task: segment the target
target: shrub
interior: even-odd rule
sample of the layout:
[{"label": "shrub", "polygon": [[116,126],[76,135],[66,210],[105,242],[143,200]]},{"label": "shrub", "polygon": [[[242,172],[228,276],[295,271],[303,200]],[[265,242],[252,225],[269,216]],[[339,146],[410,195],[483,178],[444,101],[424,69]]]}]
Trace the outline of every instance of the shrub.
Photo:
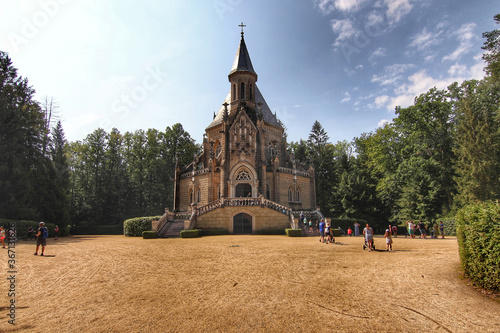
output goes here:
[{"label": "shrub", "polygon": [[121,222],[120,224],[110,225],[81,225],[73,227],[73,234],[78,235],[119,235],[123,234],[123,226]]},{"label": "shrub", "polygon": [[216,228],[212,229],[201,229],[201,235],[203,236],[222,235],[228,235],[229,233],[230,232],[226,229],[222,228]]},{"label": "shrub", "polygon": [[[444,232],[445,236],[454,236],[458,235],[456,233],[457,228],[455,219],[453,218],[442,218],[435,221],[439,224],[438,225],[442,222],[443,222],[444,228]],[[429,227],[432,228],[432,225]]]},{"label": "shrub", "polygon": [[497,202],[489,202],[479,203],[470,205],[463,208],[457,213],[456,219],[460,258],[462,267],[466,276],[470,278],[476,284],[484,288],[494,290],[500,290],[500,204]]},{"label": "shrub", "polygon": [[340,229],[336,228],[331,228],[331,230],[333,237],[340,237],[341,235]]},{"label": "shrub", "polygon": [[[30,226],[36,231],[38,227],[40,221],[22,220],[18,220],[0,219],[0,225],[4,227],[5,230],[9,229],[11,224],[14,224],[15,226],[17,237],[19,239],[25,239],[27,235],[27,230]],[[59,226],[59,237],[69,236],[70,226],[62,227],[64,226]],[[46,221],[45,225],[48,229],[49,233],[49,237],[54,237],[54,229],[56,224],[52,223],[47,223]]]},{"label": "shrub", "polygon": [[285,229],[286,235],[290,237],[302,237],[302,229]]},{"label": "shrub", "polygon": [[143,231],[152,231],[152,220],[156,220],[161,218],[161,216],[154,216],[150,217],[140,217],[128,219],[124,221],[123,226],[123,232],[125,236],[140,237]]},{"label": "shrub", "polygon": [[196,238],[201,237],[201,230],[199,229],[193,229],[191,230],[182,230],[180,233],[180,237],[183,238]]},{"label": "shrub", "polygon": [[284,235],[286,234],[285,229],[261,229],[256,232],[259,235]]},{"label": "shrub", "polygon": [[156,231],[143,231],[142,234],[143,239],[153,239],[158,238],[157,233]]}]

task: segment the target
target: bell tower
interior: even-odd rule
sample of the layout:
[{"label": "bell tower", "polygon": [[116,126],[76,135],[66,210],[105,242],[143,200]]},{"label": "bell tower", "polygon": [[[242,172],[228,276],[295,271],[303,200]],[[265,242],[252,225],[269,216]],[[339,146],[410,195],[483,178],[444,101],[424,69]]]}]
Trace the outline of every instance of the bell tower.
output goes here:
[{"label": "bell tower", "polygon": [[230,110],[229,115],[232,119],[236,113],[239,106],[243,104],[247,107],[255,110],[256,106],[255,100],[256,90],[255,84],[257,81],[257,75],[253,68],[245,42],[243,29],[246,25],[242,23],[238,26],[242,27],[241,38],[234,62],[228,77],[231,86],[230,95]]}]

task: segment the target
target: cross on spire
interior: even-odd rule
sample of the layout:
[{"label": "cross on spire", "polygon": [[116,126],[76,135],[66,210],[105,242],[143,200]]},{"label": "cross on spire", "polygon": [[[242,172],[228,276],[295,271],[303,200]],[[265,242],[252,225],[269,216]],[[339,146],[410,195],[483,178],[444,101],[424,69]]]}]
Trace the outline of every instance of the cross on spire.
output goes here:
[{"label": "cross on spire", "polygon": [[242,21],[240,25],[237,26],[241,27],[241,35],[243,38],[244,33],[243,28],[247,26],[243,24],[243,23]]}]

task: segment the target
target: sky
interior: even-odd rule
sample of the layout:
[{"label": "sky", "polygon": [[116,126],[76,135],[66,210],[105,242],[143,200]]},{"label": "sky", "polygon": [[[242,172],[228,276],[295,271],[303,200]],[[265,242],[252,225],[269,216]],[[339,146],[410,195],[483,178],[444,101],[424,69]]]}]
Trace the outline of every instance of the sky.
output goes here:
[{"label": "sky", "polygon": [[354,138],[373,131],[395,117],[395,106],[406,107],[413,104],[414,98],[434,87],[442,89],[454,82],[484,78],[482,55],[483,32],[500,28],[494,24],[493,16],[500,12],[500,1],[496,0],[260,0],[24,0],[0,0],[0,50],[8,52],[19,75],[26,77],[36,92],[36,100],[52,99],[58,104],[58,116],[69,141],[82,140],[99,127],[109,131],[114,127],[122,133],[155,128],[161,131],[179,122],[198,144],[230,89],[228,77],[241,37],[240,23],[244,22],[244,38],[258,79],[257,84],[270,108],[286,126],[289,142],[307,138],[315,121],[319,121],[333,143]]}]

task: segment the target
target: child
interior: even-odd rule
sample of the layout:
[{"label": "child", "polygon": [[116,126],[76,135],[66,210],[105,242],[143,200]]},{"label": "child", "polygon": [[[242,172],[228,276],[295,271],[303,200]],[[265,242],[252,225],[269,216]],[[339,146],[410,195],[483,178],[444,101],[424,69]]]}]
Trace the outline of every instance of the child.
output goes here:
[{"label": "child", "polygon": [[393,244],[391,233],[389,229],[386,229],[384,236],[384,237],[386,240],[386,251],[392,251],[392,242]]},{"label": "child", "polygon": [[347,231],[348,236],[352,236],[352,229],[349,227]]},{"label": "child", "polygon": [[3,227],[4,226],[0,226],[0,240],[2,244],[2,247],[5,248],[6,248],[5,245],[4,240],[6,237],[5,231]]}]

